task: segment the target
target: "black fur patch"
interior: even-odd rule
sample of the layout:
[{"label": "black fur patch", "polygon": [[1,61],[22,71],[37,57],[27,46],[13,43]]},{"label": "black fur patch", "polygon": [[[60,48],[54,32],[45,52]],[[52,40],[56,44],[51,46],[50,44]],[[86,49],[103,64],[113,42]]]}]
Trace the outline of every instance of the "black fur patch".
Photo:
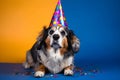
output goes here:
[{"label": "black fur patch", "polygon": [[46,29],[44,26],[43,35],[43,36],[38,47],[37,48],[39,51],[42,47],[43,44],[46,48],[46,44],[45,41],[48,35],[48,31],[50,30],[50,27]]},{"label": "black fur patch", "polygon": [[[31,54],[34,62],[36,63],[37,62],[37,58],[38,54],[37,50],[40,50],[41,49],[45,51],[46,43],[45,44],[45,39],[46,39],[48,35],[48,31],[50,28],[50,27],[46,29],[44,26],[43,32],[42,30],[43,36],[40,40],[41,41],[36,41],[34,45],[33,46],[30,51],[31,51]],[[45,55],[46,55],[46,54],[45,53]]]},{"label": "black fur patch", "polygon": [[72,38],[74,35],[73,31],[68,29],[69,28],[65,28],[66,31],[68,35],[67,34],[68,46],[68,50],[66,51],[69,51],[64,54],[64,59],[70,57],[70,56],[74,56],[74,53],[72,47],[72,41],[71,43]]},{"label": "black fur patch", "polygon": [[73,54],[72,45],[72,41],[71,43],[72,38],[74,35],[73,31],[68,29],[66,29],[67,33],[68,33],[67,37],[68,43],[68,51],[72,51]]}]

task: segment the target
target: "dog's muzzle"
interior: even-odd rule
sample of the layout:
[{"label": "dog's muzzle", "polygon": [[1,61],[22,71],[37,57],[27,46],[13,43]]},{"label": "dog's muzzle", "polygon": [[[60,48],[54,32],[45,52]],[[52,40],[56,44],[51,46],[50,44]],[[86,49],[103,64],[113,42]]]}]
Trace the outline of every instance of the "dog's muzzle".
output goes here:
[{"label": "dog's muzzle", "polygon": [[56,49],[61,48],[61,47],[58,42],[59,36],[58,34],[54,34],[53,37],[53,42],[51,46],[52,47]]},{"label": "dog's muzzle", "polygon": [[61,48],[61,47],[58,43],[57,41],[53,41],[52,45],[50,46],[56,49]]}]

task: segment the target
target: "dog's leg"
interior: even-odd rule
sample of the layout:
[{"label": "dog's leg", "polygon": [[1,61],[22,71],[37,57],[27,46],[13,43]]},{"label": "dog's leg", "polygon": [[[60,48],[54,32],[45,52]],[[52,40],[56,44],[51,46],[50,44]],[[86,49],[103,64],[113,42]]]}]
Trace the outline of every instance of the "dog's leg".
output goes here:
[{"label": "dog's leg", "polygon": [[64,75],[73,75],[73,65],[71,65],[67,67],[64,69]]},{"label": "dog's leg", "polygon": [[33,57],[32,59],[31,52],[29,50],[26,55],[26,62],[23,63],[24,68],[27,69],[34,66]]},{"label": "dog's leg", "polygon": [[35,66],[35,71],[34,76],[37,77],[43,77],[45,74],[45,66],[42,64],[40,65],[36,67]]}]

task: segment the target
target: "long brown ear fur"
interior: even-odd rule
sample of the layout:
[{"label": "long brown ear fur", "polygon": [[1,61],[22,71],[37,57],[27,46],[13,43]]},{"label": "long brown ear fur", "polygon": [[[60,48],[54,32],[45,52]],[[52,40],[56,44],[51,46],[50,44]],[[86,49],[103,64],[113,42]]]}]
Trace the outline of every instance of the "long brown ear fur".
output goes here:
[{"label": "long brown ear fur", "polygon": [[73,31],[68,29],[66,29],[68,34],[67,39],[68,37],[68,50],[72,51],[72,53],[76,53],[78,51],[75,52],[72,46],[76,40],[77,38]]},{"label": "long brown ear fur", "polygon": [[41,49],[44,44],[45,46],[45,42],[44,42],[48,35],[48,32],[49,28],[44,27],[42,31],[39,35],[36,42],[35,43],[32,47],[30,51],[31,51],[31,54],[34,62],[37,62],[37,57],[38,53],[37,55],[37,50],[40,50]]},{"label": "long brown ear fur", "polygon": [[41,40],[43,38],[45,31],[47,28],[46,26],[43,26],[42,32],[41,30],[37,38],[37,41]]},{"label": "long brown ear fur", "polygon": [[45,45],[45,39],[47,38],[49,29],[51,28],[49,26],[47,29],[45,25],[42,31],[38,37],[38,42],[40,42],[39,46],[37,48],[39,51],[41,48],[43,44],[45,47],[46,43]]}]

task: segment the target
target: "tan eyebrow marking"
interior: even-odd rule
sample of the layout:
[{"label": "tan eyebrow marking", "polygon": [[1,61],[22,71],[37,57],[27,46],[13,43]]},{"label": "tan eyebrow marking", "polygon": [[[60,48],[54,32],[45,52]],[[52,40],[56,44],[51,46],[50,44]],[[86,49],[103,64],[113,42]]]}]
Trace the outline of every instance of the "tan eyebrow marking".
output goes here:
[{"label": "tan eyebrow marking", "polygon": [[53,29],[51,30],[54,30],[55,32],[56,28],[55,26],[51,28]]}]

